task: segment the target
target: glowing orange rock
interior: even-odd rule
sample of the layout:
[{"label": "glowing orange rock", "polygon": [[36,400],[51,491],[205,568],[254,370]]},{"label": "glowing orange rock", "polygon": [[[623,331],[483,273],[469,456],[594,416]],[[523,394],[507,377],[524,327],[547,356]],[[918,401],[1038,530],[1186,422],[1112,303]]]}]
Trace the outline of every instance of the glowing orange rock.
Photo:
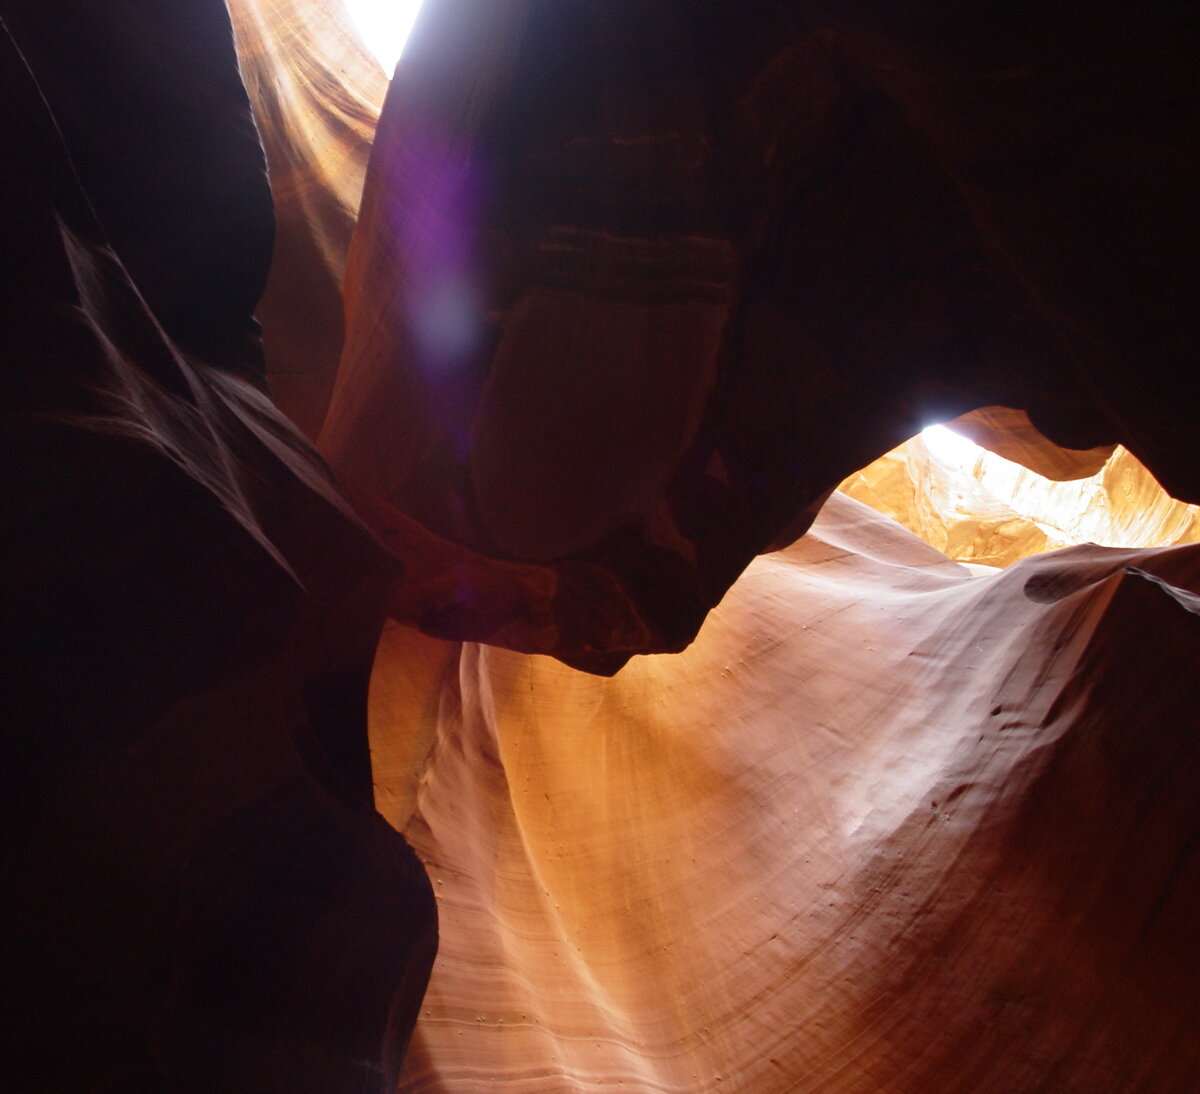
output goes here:
[{"label": "glowing orange rock", "polygon": [[372,729],[378,803],[425,860],[439,900],[442,944],[400,1090],[577,1090],[602,1084],[671,1091],[1007,1094],[1038,1089],[1051,1072],[1070,1090],[1120,1094],[1135,1087],[1183,1093],[1200,1077],[1193,1027],[1200,959],[1191,937],[1200,902],[1197,867],[1196,658],[1200,651],[1200,547],[1137,551],[1080,547],[989,572],[957,565],[856,501],[836,494],[806,538],[749,568],[683,655],[640,658],[606,681],[543,658],[428,639],[402,627],[387,632],[374,676]]}]

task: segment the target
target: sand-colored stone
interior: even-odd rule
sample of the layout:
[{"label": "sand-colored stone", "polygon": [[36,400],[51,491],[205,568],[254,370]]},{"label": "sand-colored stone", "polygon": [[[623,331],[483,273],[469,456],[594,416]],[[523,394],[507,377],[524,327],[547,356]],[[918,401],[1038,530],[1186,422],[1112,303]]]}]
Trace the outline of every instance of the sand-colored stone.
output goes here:
[{"label": "sand-colored stone", "polygon": [[1037,430],[1025,412],[1008,407],[980,407],[954,420],[950,428],[980,446],[1045,478],[1055,481],[1066,481],[1090,477],[1100,471],[1113,452],[1114,446],[1108,445],[1084,450],[1066,449],[1052,443]]},{"label": "sand-colored stone", "polygon": [[[1158,9],[1066,29],[1051,11],[1012,21],[924,6],[902,18],[885,5],[760,5],[739,14],[706,4],[549,5],[442,0],[424,10],[384,103],[346,269],[346,342],[318,447],[399,556],[421,574],[420,588],[399,590],[394,615],[436,637],[489,642],[610,674],[634,654],[680,651],[753,556],[801,535],[831,488],[929,423],[997,405],[1013,408],[968,420],[981,439],[1065,480],[1096,469],[1100,455],[1118,441],[1140,457],[1173,495],[1194,501],[1196,334],[1183,271],[1195,256],[1182,242],[1195,149],[1175,124],[1188,33]],[[1065,32],[1071,43],[1071,79],[1050,64]],[[1133,121],[1161,116],[1161,130]]]},{"label": "sand-colored stone", "polygon": [[230,0],[229,7],[243,75],[267,156],[276,221],[270,276],[255,314],[263,326],[267,373],[275,402],[310,438],[319,434],[334,381],[343,338],[341,282],[376,123],[388,79],[348,27],[346,12],[338,0]]},{"label": "sand-colored stone", "polygon": [[[1134,456],[1119,446],[1092,476],[1057,482],[980,448],[967,464],[941,454],[918,435],[845,480],[839,489],[903,525],[955,560],[1001,567],[1032,554],[1085,542],[1112,547],[1162,546],[1200,542],[1200,507],[1173,500]],[[1063,465],[1071,455],[1064,452]]]},{"label": "sand-colored stone", "polygon": [[1071,1094],[1188,1091],[1200,1077],[1193,1027],[1200,972],[1194,946],[1196,852],[1187,835],[1197,825],[1196,658],[1200,651],[1200,546],[1135,551],[1080,547],[990,571],[956,564],[860,503],[836,493],[809,534],[788,550],[760,558],[733,588],[683,655],[637,658],[611,680],[585,675],[548,659],[468,644],[436,643],[402,627],[384,636],[373,685],[372,735],[379,805],[425,860],[438,900],[442,942],[400,1089],[407,1092],[631,1090],[755,1094],[1033,1094],[1048,1082]]},{"label": "sand-colored stone", "polygon": [[[1164,1],[1075,11],[925,3],[430,0],[371,133],[381,81],[332,2],[285,0],[0,0],[0,181],[8,670],[4,958],[15,1060],[2,1075],[21,1094],[354,1094],[632,1090],[839,1094],[1193,1094],[1198,1087],[1196,546],[1075,547],[994,569],[958,564],[842,494],[801,538],[836,485],[928,424],[1003,404],[969,420],[980,440],[1083,491],[1103,449],[1124,444],[1174,496],[1200,503],[1194,17]],[[972,515],[913,495],[909,509],[954,551],[996,561],[1046,520]],[[1098,493],[1124,534],[1186,535],[1123,457]],[[440,892],[441,955],[405,1062],[436,942],[432,890]],[[368,667],[389,612],[373,679],[368,753]]]}]

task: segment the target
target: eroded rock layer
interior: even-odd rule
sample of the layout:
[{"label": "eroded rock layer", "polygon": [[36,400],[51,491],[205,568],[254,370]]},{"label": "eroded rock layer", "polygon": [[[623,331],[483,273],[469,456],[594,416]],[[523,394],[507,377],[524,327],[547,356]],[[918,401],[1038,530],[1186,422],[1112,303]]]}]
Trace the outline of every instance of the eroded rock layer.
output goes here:
[{"label": "eroded rock layer", "polygon": [[256,312],[263,327],[267,373],[274,401],[310,438],[319,434],[333,384],[343,336],[341,283],[375,125],[386,86],[386,76],[349,31],[341,0],[229,0],[241,69],[267,156],[276,223],[270,274]]},{"label": "eroded rock layer", "polygon": [[1050,441],[1081,451],[1124,443],[1176,497],[1199,502],[1194,252],[1188,243],[1197,176],[1191,68],[1197,25],[1178,5],[1154,4],[1074,21],[1052,7],[855,4],[495,3],[443,0],[422,13],[385,104],[346,272],[347,340],[320,446],[394,551],[423,576],[399,594],[394,614],[431,634],[553,654],[588,671],[614,672],[631,654],[680,650],[755,554],[800,535],[835,484],[926,425],[988,404],[1019,408]]},{"label": "eroded rock layer", "polygon": [[[4,942],[15,1056],[3,1078],[29,1094],[361,1094],[362,1090],[585,1089],[614,1082],[648,1090],[1192,1093],[1197,1087],[1196,549],[1073,549],[981,577],[836,495],[811,538],[797,542],[837,483],[931,421],[1001,404],[1024,416],[972,418],[984,443],[1071,480],[1121,442],[1177,497],[1200,502],[1194,268],[1196,23],[1186,5],[1056,6],[638,0],[431,0],[385,103],[349,254],[345,253],[379,85],[333,3],[251,0],[225,2],[0,0],[0,202],[4,283],[7,618],[14,620]],[[410,1060],[400,1071],[436,938],[430,884],[405,842],[372,811],[364,709],[367,673],[385,611],[392,615],[374,682],[374,776],[379,806],[419,847],[440,892],[445,941]],[[356,508],[265,393],[267,374],[282,404],[333,463]],[[335,288],[344,261],[345,347]],[[253,314],[262,292],[267,365]]]},{"label": "eroded rock layer", "polygon": [[1200,905],[1196,658],[1200,653],[1200,547],[1148,550],[1069,549],[983,575],[948,560],[891,522],[839,493],[796,546],[760,559],[742,576],[683,655],[637,659],[606,681],[549,660],[470,644],[437,643],[399,627],[386,636],[375,675],[373,737],[380,804],[425,860],[439,901],[442,943],[400,1089],[407,1091],[681,1091],[1016,1094],[1054,1088],[1083,1094],[1185,1094],[1200,1080],[1194,1024],[1200,969],[1193,931]]},{"label": "eroded rock layer", "polygon": [[1036,428],[1025,413],[1008,407],[983,407],[955,419],[950,427],[956,433],[967,438],[977,445],[1009,461],[1020,465],[1051,481],[1071,481],[1092,476],[1099,472],[1113,453],[1115,446],[1108,445],[1082,450],[1063,448],[1048,441]]},{"label": "eroded rock layer", "polygon": [[[998,566],[1044,551],[1086,542],[1106,546],[1157,546],[1200,542],[1200,507],[1171,499],[1137,459],[1121,446],[1091,475],[1057,483],[1021,466],[976,448],[973,455],[939,451],[918,435],[848,478],[839,489],[900,523],[955,560]],[[1072,466],[1066,451],[1057,466]],[[1029,460],[1050,469],[1050,460]]]},{"label": "eroded rock layer", "polygon": [[319,458],[261,390],[261,354],[250,312],[266,271],[272,224],[263,156],[239,78],[224,4],[143,3],[128,24],[103,6],[79,5],[68,23],[54,5],[4,4],[0,60],[0,207],[5,217],[0,324],[4,340],[6,723],[3,960],[9,1009],[0,1084],[26,1093],[356,1094],[395,1075],[432,960],[437,928],[428,881],[412,852],[372,809],[365,715],[367,678],[395,567],[346,503]]}]

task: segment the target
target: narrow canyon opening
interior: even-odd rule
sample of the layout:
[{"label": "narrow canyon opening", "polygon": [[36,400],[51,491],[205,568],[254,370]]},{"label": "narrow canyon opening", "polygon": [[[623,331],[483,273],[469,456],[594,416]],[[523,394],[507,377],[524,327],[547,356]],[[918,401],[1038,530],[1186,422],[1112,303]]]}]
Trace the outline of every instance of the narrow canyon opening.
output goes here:
[{"label": "narrow canyon opening", "polygon": [[349,15],[351,25],[366,48],[378,61],[385,74],[390,77],[401,55],[413,25],[425,0],[342,0]]},{"label": "narrow canyon opening", "polygon": [[[1200,466],[1195,285],[1195,19],[1178,3],[1065,13],[1051,4],[996,14],[972,5],[689,0],[429,0],[397,65],[369,53],[340,0],[139,0],[135,20],[114,5],[0,0],[3,263],[10,521],[3,572],[15,631],[11,822],[4,852],[17,1088],[29,1094],[583,1094],[612,1088],[669,1094],[1187,1094],[1200,1088],[1200,677]],[[972,449],[926,423],[948,416]]]},{"label": "narrow canyon opening", "polygon": [[[1200,542],[1200,508],[1172,499],[1138,460],[1122,446],[1090,455],[1057,450],[1067,461],[1078,460],[1078,466],[1059,468],[1055,479],[978,445],[950,425],[933,425],[843,481],[839,489],[898,522],[955,561],[998,567],[1047,551],[1088,543],[1109,547],[1149,547]],[[1027,437],[1031,428],[1024,416],[999,408],[990,408],[981,414],[1013,418]],[[1054,454],[1054,446],[1044,441],[1043,454]]]}]

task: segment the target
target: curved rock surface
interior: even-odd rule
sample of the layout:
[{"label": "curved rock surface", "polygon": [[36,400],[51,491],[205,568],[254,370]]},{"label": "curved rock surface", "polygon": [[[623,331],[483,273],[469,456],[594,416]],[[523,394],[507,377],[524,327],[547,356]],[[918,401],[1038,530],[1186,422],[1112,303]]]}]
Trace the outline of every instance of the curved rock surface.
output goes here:
[{"label": "curved rock surface", "polygon": [[[904,525],[928,543],[957,561],[1004,566],[1023,557],[1082,542],[1115,547],[1161,546],[1200,542],[1200,507],[1171,499],[1138,460],[1120,446],[1092,476],[1059,483],[980,449],[960,460],[955,452],[941,453],[919,435],[848,478],[839,489]],[[1072,467],[1071,454],[1065,451],[1057,466]],[[1051,458],[1028,461],[1051,469]]]},{"label": "curved rock surface", "polygon": [[356,1094],[398,1068],[433,956],[437,928],[429,882],[408,846],[372,810],[365,712],[367,678],[395,567],[347,505],[317,455],[261,391],[261,356],[250,311],[266,270],[272,223],[265,171],[222,4],[140,3],[136,30],[93,5],[78,5],[78,22],[64,26],[50,7],[5,3],[0,49],[3,245],[5,517],[6,716],[3,965],[11,1014],[0,1072],[5,1089],[36,1093]]},{"label": "curved rock surface", "polygon": [[1196,26],[1173,5],[1153,5],[1077,23],[1052,10],[849,4],[498,3],[443,0],[422,14],[384,106],[346,275],[347,341],[320,447],[395,550],[424,572],[420,593],[404,589],[395,614],[432,634],[549,653],[588,671],[613,672],[633,654],[681,650],[753,555],[800,535],[835,484],[926,425],[988,404],[1020,408],[1046,438],[1077,450],[1124,443],[1176,497],[1198,502],[1193,253],[1181,228],[1192,220],[1197,148],[1185,119]]},{"label": "curved rock surface", "polygon": [[983,407],[955,419],[947,428],[978,445],[1051,481],[1070,481],[1093,476],[1100,471],[1113,453],[1115,446],[1108,445],[1084,450],[1066,449],[1049,442],[1033,425],[1026,413],[1006,407]]},{"label": "curved rock surface", "polygon": [[[14,1042],[6,1085],[31,1094],[361,1094],[362,1090],[582,1089],[615,1083],[648,1090],[1187,1092],[1197,1089],[1196,548],[1070,549],[982,577],[837,494],[801,540],[836,484],[930,422],[1002,404],[1024,418],[972,417],[986,443],[1074,480],[1110,445],[1124,444],[1175,497],[1200,502],[1194,256],[1196,23],[1185,6],[1160,2],[1071,13],[1056,6],[638,0],[445,0],[428,6],[384,104],[348,249],[378,83],[331,3],[249,0],[225,2],[0,0],[0,204],[7,472],[6,596],[13,627],[4,947]],[[401,1067],[436,944],[432,890],[441,894],[442,949],[409,1061]],[[418,846],[435,882],[371,807],[371,778],[381,810]],[[370,758],[366,678],[386,612],[391,614],[375,673]],[[301,433],[317,436],[354,508]],[[335,283],[344,262],[345,348]],[[299,430],[266,398],[268,377]]]},{"label": "curved rock surface", "polygon": [[242,72],[268,160],[276,226],[269,278],[255,314],[263,326],[267,374],[274,402],[311,438],[319,433],[331,393],[343,336],[341,284],[375,126],[387,83],[386,77],[349,30],[340,0],[230,0],[229,6]]},{"label": "curved rock surface", "polygon": [[443,937],[401,1091],[697,1091],[1012,1094],[1053,1089],[1090,1094],[1184,1094],[1200,1081],[1194,1017],[1200,994],[1194,927],[1200,908],[1196,661],[1200,648],[1200,547],[1129,551],[1077,546],[987,574],[954,563],[855,500],[836,493],[804,539],[751,565],[682,655],[640,658],[606,681],[549,660],[471,644],[437,643],[399,627],[386,635],[375,676],[373,732],[378,800],[425,860],[438,898]]}]

